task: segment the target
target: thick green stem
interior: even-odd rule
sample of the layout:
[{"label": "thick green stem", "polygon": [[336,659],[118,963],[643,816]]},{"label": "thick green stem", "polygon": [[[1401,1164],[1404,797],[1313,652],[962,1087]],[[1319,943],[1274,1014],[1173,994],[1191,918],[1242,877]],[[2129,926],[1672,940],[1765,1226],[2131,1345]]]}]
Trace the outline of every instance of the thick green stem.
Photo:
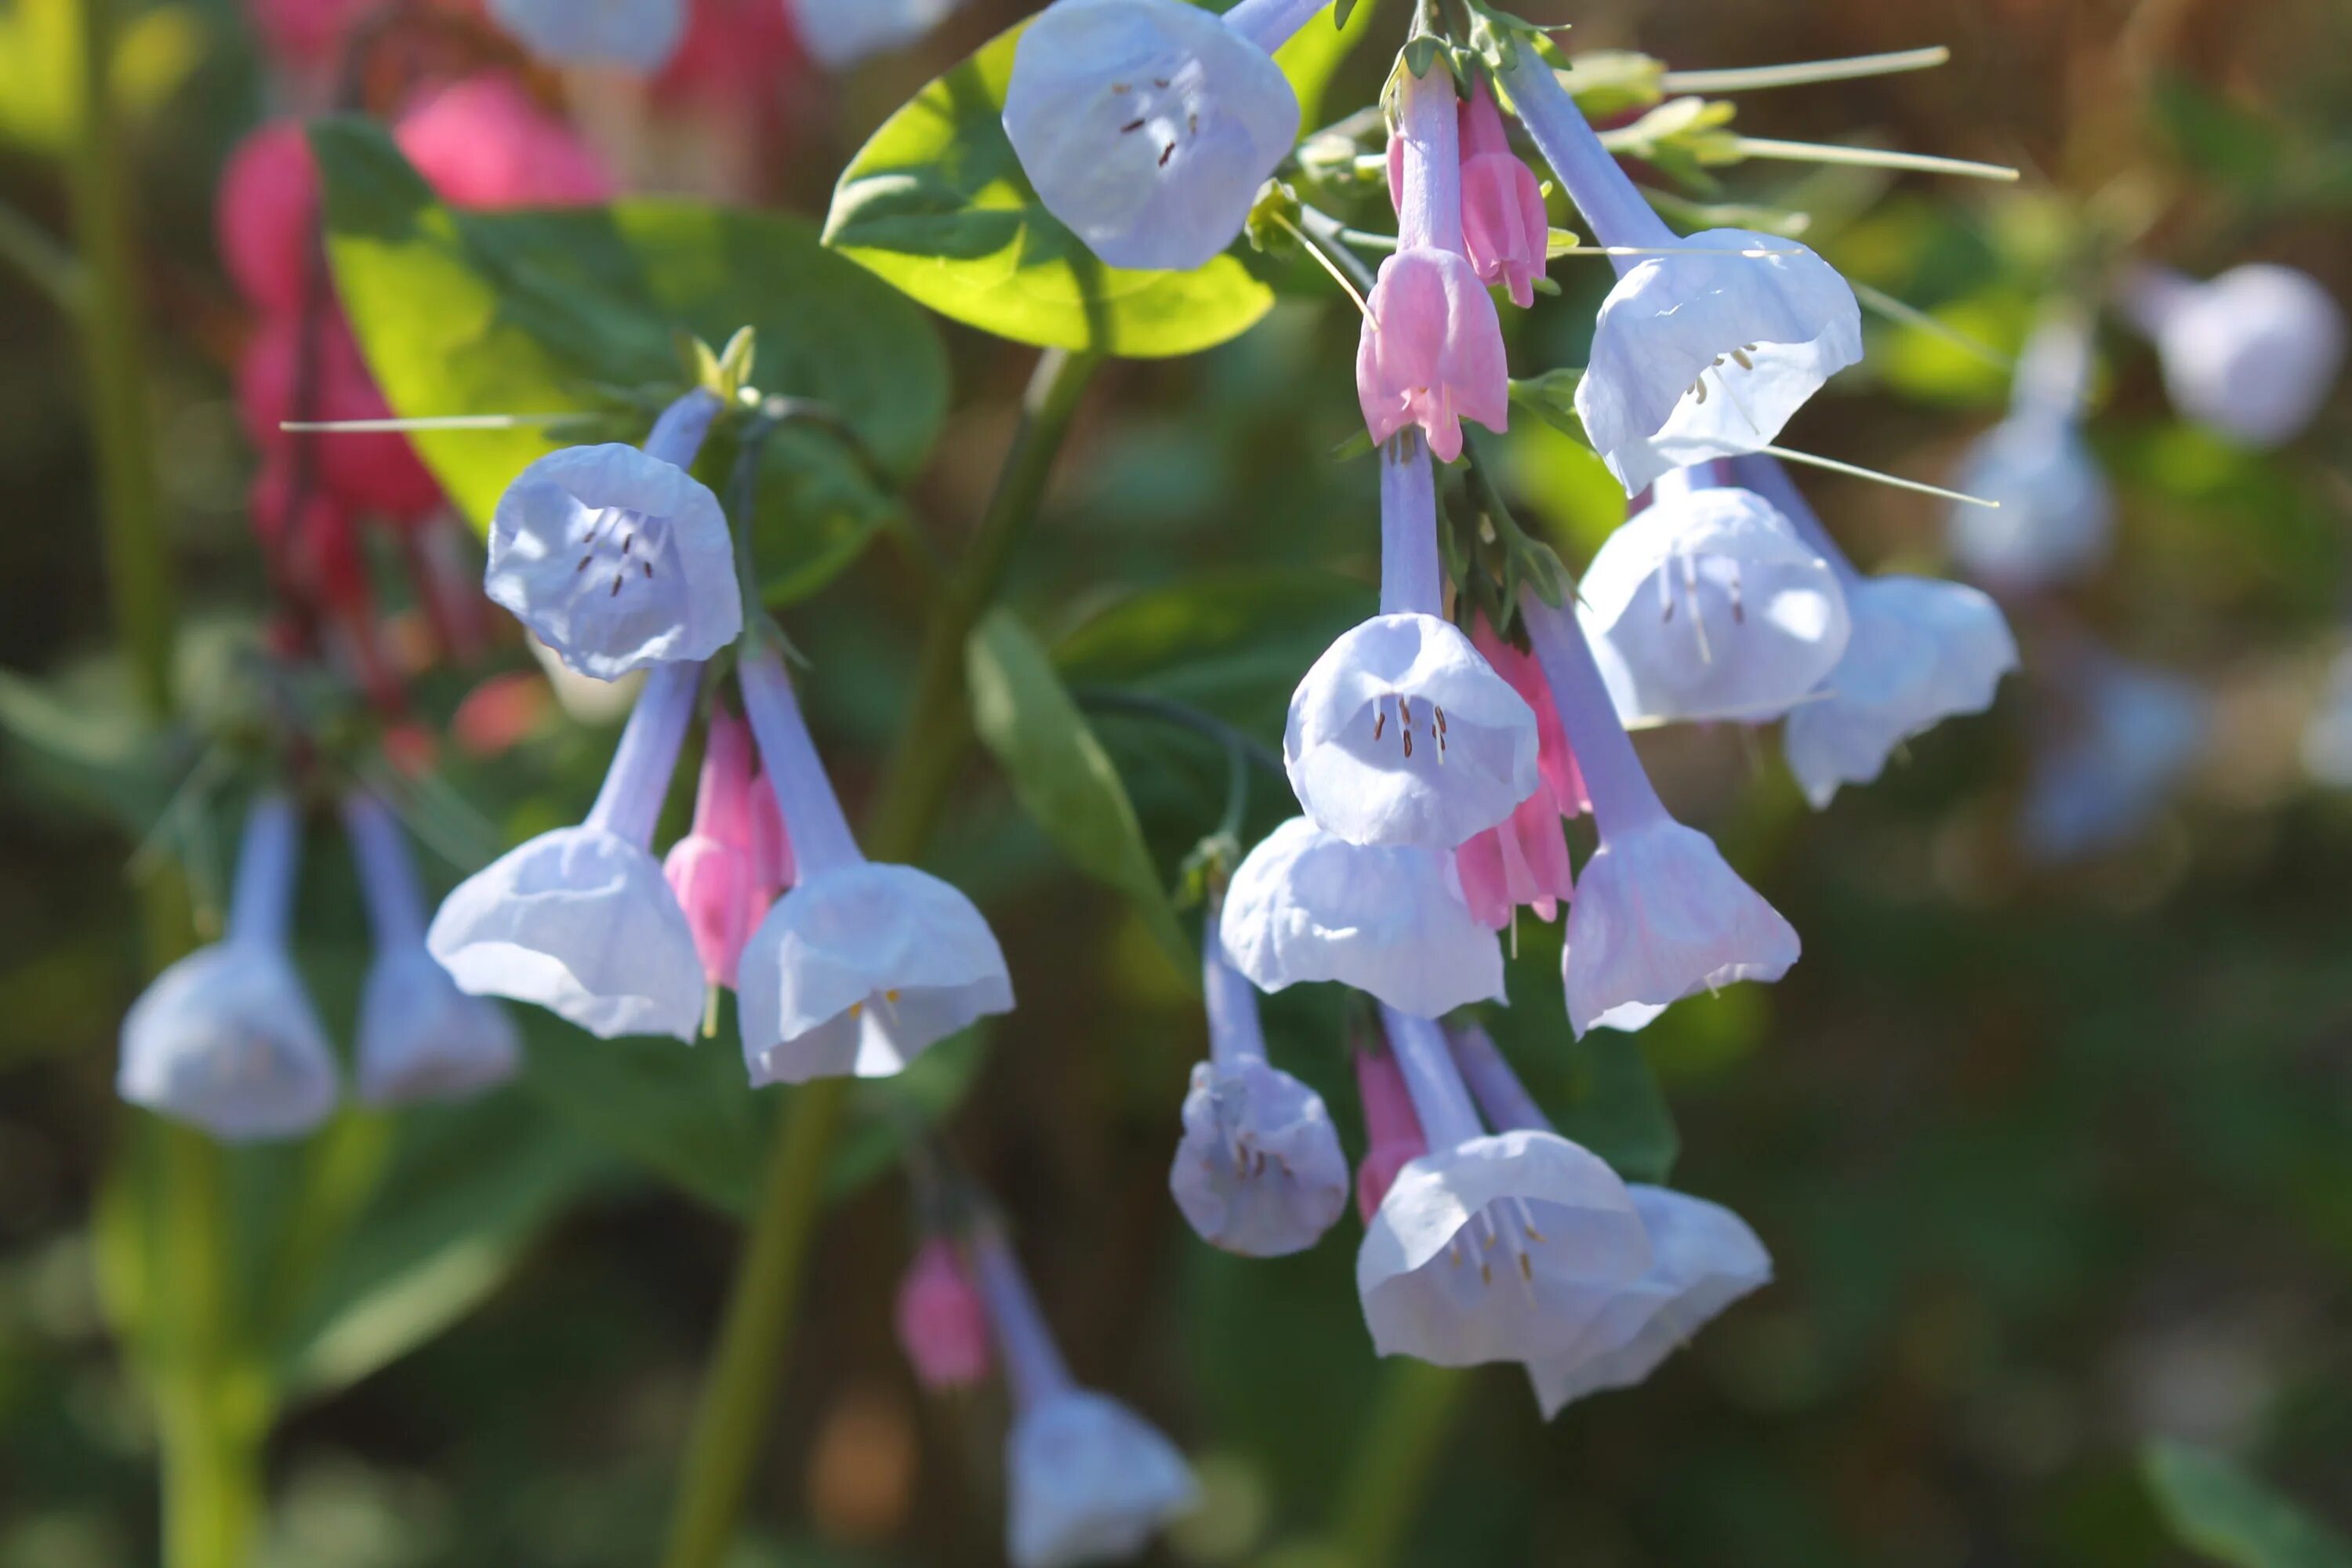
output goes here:
[{"label": "thick green stem", "polygon": [[271,1400],[265,1373],[255,1360],[237,1352],[236,1294],[227,1277],[220,1149],[207,1136],[191,1129],[158,1121],[150,1125],[163,1146],[162,1257],[171,1291],[152,1295],[148,1310],[159,1318],[154,1389],[163,1464],[164,1563],[171,1568],[233,1568],[248,1561],[261,1517],[261,1449],[268,1424]]},{"label": "thick green stem", "polygon": [[[830,1156],[852,1083],[829,1078],[790,1089],[684,1457],[663,1568],[716,1568],[731,1543],[792,1340],[805,1261],[823,1201]],[[1049,351],[1042,360],[1024,400],[1024,418],[982,520],[926,630],[912,700],[885,787],[865,835],[867,852],[883,860],[911,860],[928,838],[971,740],[965,694],[964,647],[973,626],[994,598],[1014,549],[1037,510],[1052,466],[1096,359]]]},{"label": "thick green stem", "polygon": [[1465,1373],[1400,1357],[1387,1366],[1375,1407],[1359,1437],[1331,1535],[1339,1558],[1352,1568],[1383,1568],[1396,1561],[1424,1498],[1434,1461],[1446,1444],[1470,1380]]}]

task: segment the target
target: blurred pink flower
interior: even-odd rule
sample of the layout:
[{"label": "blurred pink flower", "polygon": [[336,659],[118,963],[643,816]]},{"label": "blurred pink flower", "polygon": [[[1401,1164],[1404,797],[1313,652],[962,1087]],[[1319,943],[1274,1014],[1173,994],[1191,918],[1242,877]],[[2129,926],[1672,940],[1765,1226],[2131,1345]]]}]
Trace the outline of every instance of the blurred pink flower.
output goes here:
[{"label": "blurred pink flower", "polygon": [[216,238],[222,259],[235,283],[250,303],[263,311],[291,314],[300,309],[318,229],[318,180],[301,121],[293,118],[267,122],[247,135],[233,153],[222,175],[215,210]]},{"label": "blurred pink flower", "polygon": [[991,1368],[990,1328],[986,1307],[953,1241],[942,1235],[933,1235],[919,1248],[898,1286],[893,1315],[900,1344],[920,1384],[933,1392],[969,1387],[982,1382]]},{"label": "blurred pink flower", "polygon": [[570,125],[538,104],[514,78],[490,73],[443,85],[417,100],[402,116],[394,132],[399,146],[440,196],[456,206],[478,208],[591,205],[613,196],[616,185],[605,164]]}]

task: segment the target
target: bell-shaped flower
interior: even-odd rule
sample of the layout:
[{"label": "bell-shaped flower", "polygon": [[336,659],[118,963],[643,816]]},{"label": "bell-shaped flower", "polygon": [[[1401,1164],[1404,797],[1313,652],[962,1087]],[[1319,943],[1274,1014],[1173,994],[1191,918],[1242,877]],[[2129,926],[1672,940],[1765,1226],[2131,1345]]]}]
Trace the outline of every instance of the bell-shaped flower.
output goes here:
[{"label": "bell-shaped flower", "polygon": [[1370,1227],[1398,1173],[1408,1164],[1429,1152],[1401,1067],[1389,1048],[1360,1045],[1351,1053],[1369,1147],[1357,1168],[1354,1190],[1360,1219]]},{"label": "bell-shaped flower", "polygon": [[701,1025],[707,987],[692,930],[649,846],[695,702],[701,667],[663,663],[649,671],[596,801],[582,826],[541,834],[468,879],[446,899],[429,927],[426,945],[465,992],[538,1004],[601,1037],[661,1033],[691,1041]]},{"label": "bell-shaped flower", "polygon": [[743,949],[738,985],[746,1062],[754,1086],[835,1076],[882,1077],[898,1073],[929,1046],[985,1016],[1011,1011],[1014,998],[1002,952],[984,918],[961,890],[913,867],[870,862],[860,853],[806,728],[789,679],[772,650],[746,647],[738,667],[744,705],[796,856],[800,880],[772,910]]},{"label": "bell-shaped flower", "polygon": [[2336,381],[2347,348],[2344,313],[2333,297],[2308,274],[2285,266],[2260,263],[2234,267],[2202,284],[2159,267],[2139,267],[2125,282],[2124,300],[2127,313],[2157,345],[2168,390],[2179,412],[2248,447],[2267,448],[2285,444],[2309,425]]},{"label": "bell-shaped flower", "polygon": [[894,1323],[902,1349],[923,1387],[934,1392],[971,1387],[984,1379],[991,1367],[987,1309],[954,1241],[946,1236],[934,1234],[921,1245],[900,1283],[894,1301]]},{"label": "bell-shaped flower", "polygon": [[345,798],[342,813],[375,942],[375,953],[362,987],[356,1039],[357,1087],[360,1100],[379,1106],[467,1097],[510,1079],[520,1068],[520,1043],[512,1022],[494,1002],[462,992],[427,947],[424,893],[405,838],[384,805],[373,795],[354,794]]},{"label": "bell-shaped flower", "polygon": [[1522,614],[1583,776],[1598,831],[1599,847],[1583,869],[1568,921],[1562,963],[1568,1014],[1577,1036],[1595,1026],[1638,1030],[1676,999],[1743,980],[1775,981],[1797,960],[1801,946],[1793,928],[1732,871],[1707,837],[1674,822],[1652,788],[1612,704],[1591,646],[1573,618],[1528,592],[1522,596]]},{"label": "bell-shaped flower", "polygon": [[1514,304],[1526,309],[1533,304],[1535,280],[1546,275],[1549,258],[1549,226],[1541,185],[1535,174],[1511,150],[1502,117],[1482,75],[1475,77],[1460,111],[1461,206],[1465,249],[1481,281],[1506,288]]},{"label": "bell-shaped flower", "polygon": [[811,58],[828,71],[841,71],[867,58],[902,47],[925,36],[959,7],[963,0],[785,0],[785,9],[792,15],[795,35]]},{"label": "bell-shaped flower", "polygon": [[1002,112],[1004,130],[1041,203],[1109,266],[1139,269],[1190,269],[1205,264],[1238,237],[1259,188],[1292,147],[1299,125],[1297,99],[1263,42],[1218,16],[1179,0],[1057,0],[1033,21],[1019,41]]},{"label": "bell-shaped flower", "polygon": [[1677,238],[1657,216],[1602,145],[1552,69],[1533,49],[1523,49],[1504,79],[1518,115],[1602,245],[1672,253],[1616,258],[1621,278],[1601,306],[1575,405],[1591,445],[1632,495],[1674,468],[1760,449],[1773,441],[1790,416],[1833,374],[1863,357],[1859,306],[1844,279],[1813,252],[1784,237],[1727,227]]},{"label": "bell-shaped flower", "polygon": [[1948,514],[1948,540],[1954,561],[1968,574],[2001,592],[2026,593],[2076,580],[2104,563],[2113,532],[2113,504],[2108,484],[2073,416],[2036,407],[2017,410],[1979,437],[1968,451],[1952,483],[1967,494],[1999,503],[1993,508],[1955,502]]},{"label": "bell-shaped flower", "polygon": [[[734,988],[743,946],[771,908],[777,892],[761,840],[767,830],[760,826],[751,732],[741,719],[720,710],[710,721],[690,831],[673,845],[664,859],[664,873],[685,912],[710,985]],[[772,791],[769,791],[767,816],[774,816]]]},{"label": "bell-shaped flower", "polygon": [[1433,489],[1427,451],[1418,437],[1407,435],[1382,447],[1382,614],[1345,633],[1311,668],[1292,699],[1285,736],[1286,772],[1309,819],[1341,839],[1364,845],[1413,845],[1446,851],[1507,816],[1538,784],[1538,727],[1528,703],[1492,669],[1465,636],[1444,616]]},{"label": "bell-shaped flower", "polygon": [[339,1092],[335,1062],[327,1037],[291,961],[288,940],[300,829],[293,806],[282,795],[258,797],[248,813],[231,900],[226,938],[174,962],[135,1001],[121,1025],[118,1090],[124,1100],[232,1142],[292,1137],[314,1128],[332,1112]]},{"label": "bell-shaped flower", "polygon": [[1467,906],[1480,922],[1498,931],[1511,924],[1516,909],[1528,906],[1547,922],[1556,918],[1559,905],[1573,897],[1572,868],[1561,823],[1585,809],[1584,786],[1540,667],[1532,655],[1501,639],[1483,617],[1474,623],[1472,637],[1476,649],[1534,711],[1538,731],[1538,785],[1505,821],[1465,840],[1455,851],[1456,867]]},{"label": "bell-shaped flower", "polygon": [[1461,456],[1463,416],[1499,432],[1508,426],[1508,375],[1497,310],[1465,250],[1456,103],[1450,75],[1433,65],[1428,77],[1402,76],[1400,125],[1391,143],[1392,186],[1399,216],[1399,249],[1382,262],[1360,328],[1356,373],[1360,409],[1376,443],[1417,425],[1438,458],[1450,462]]},{"label": "bell-shaped flower", "polygon": [[[1627,1188],[1651,1246],[1651,1265],[1640,1277],[1618,1288],[1571,1348],[1528,1363],[1529,1377],[1547,1420],[1572,1400],[1596,1390],[1636,1384],[1730,1304],[1770,1281],[1771,1259],[1751,1228],[1728,1208],[1660,1187],[1635,1184]],[[1554,1130],[1482,1027],[1468,1023],[1445,1030],[1454,1062],[1489,1123],[1500,1129]]]},{"label": "bell-shaped flower", "polygon": [[1453,1367],[1559,1354],[1574,1345],[1618,1290],[1645,1272],[1652,1260],[1643,1227],[1624,1184],[1602,1160],[1554,1132],[1521,1130],[1486,1134],[1436,1023],[1383,1008],[1383,1022],[1431,1151],[1399,1171],[1366,1231],[1356,1267],[1360,1298],[1376,1351]]},{"label": "bell-shaped flower", "polygon": [[1195,1232],[1211,1244],[1246,1257],[1280,1257],[1309,1247],[1335,1223],[1345,1205],[1350,1178],[1335,1128],[1320,1095],[1268,1061],[1255,994],[1212,940],[1202,960],[1211,1049],[1209,1059],[1195,1065],[1181,1110],[1183,1131],[1169,1173],[1171,1194]]},{"label": "bell-shaped flower", "polygon": [[1710,485],[1697,470],[1676,470],[1659,478],[1654,502],[1608,536],[1579,585],[1579,613],[1620,716],[1628,721],[1769,720],[1803,700],[1843,657],[1851,629],[1838,574],[1775,507],[1751,490]]},{"label": "bell-shaped flower", "polygon": [[604,66],[641,74],[657,70],[677,48],[685,30],[687,0],[488,0],[491,17],[538,58],[560,66]]},{"label": "bell-shaped flower", "polygon": [[1787,714],[1782,745],[1792,773],[1812,805],[1824,808],[1843,783],[1865,784],[1877,777],[1895,747],[1954,715],[1981,711],[1990,705],[2001,676],[2018,667],[2018,649],[2005,617],[1992,599],[1966,584],[1904,576],[1862,577],[1832,540],[1777,458],[1758,454],[1737,460],[1740,482],[1769,500],[1840,574],[1853,629],[1844,655],[1816,691]]},{"label": "bell-shaped flower", "polygon": [[1496,935],[1472,918],[1450,876],[1449,857],[1416,847],[1370,847],[1349,844],[1297,816],[1277,827],[1245,856],[1228,889],[1217,931],[1227,960],[1260,989],[1274,993],[1299,982],[1341,981],[1401,1008],[1433,1016],[1470,1002],[1504,998],[1504,963]]},{"label": "bell-shaped flower", "polygon": [[2193,684],[2176,676],[2126,660],[2089,645],[2077,645],[2051,659],[2050,682],[2060,710],[2040,731],[2021,811],[2021,837],[2032,858],[2052,865],[2079,860],[2126,844],[2144,832],[2200,754],[2211,726],[2210,700]]},{"label": "bell-shaped flower", "polygon": [[562,448],[532,462],[512,482],[496,505],[489,533],[484,590],[579,673],[607,680],[650,664],[705,659],[736,639],[743,615],[731,537],[717,497],[687,471],[719,407],[716,397],[698,389],[666,410],[643,450],[616,443]]},{"label": "bell-shaped flower", "polygon": [[1193,1507],[1198,1492],[1190,1467],[1171,1443],[1123,1403],[1074,1383],[1007,1242],[992,1225],[983,1223],[972,1236],[973,1259],[1016,1412],[1007,1441],[1007,1554],[1016,1568],[1062,1568],[1134,1556],[1170,1520]]}]

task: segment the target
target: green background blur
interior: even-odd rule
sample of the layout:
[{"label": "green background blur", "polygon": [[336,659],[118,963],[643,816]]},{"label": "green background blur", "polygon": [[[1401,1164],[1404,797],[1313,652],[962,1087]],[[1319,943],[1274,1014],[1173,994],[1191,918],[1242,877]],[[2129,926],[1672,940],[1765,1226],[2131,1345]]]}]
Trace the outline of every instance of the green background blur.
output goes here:
[{"label": "green background blur", "polygon": [[[1877,784],[1809,813],[1772,753],[1727,731],[1645,737],[1664,793],[1797,923],[1807,954],[1785,983],[1685,1004],[1643,1035],[1572,1045],[1558,1005],[1557,933],[1523,924],[1504,1038],[1569,1124],[1624,1166],[1733,1205],[1774,1250],[1780,1276],[1636,1391],[1592,1398],[1546,1427],[1515,1372],[1416,1375],[1371,1357],[1352,1289],[1353,1217],[1303,1258],[1243,1263],[1194,1240],[1164,1190],[1186,1070],[1203,1047],[1197,1002],[1117,897],[1075,876],[978,759],[931,856],[997,922],[1023,1005],[985,1040],[926,1070],[955,1149],[999,1194],[1076,1372],[1152,1414],[1196,1457],[1209,1501],[1150,1562],[1269,1563],[1348,1507],[1396,1506],[1411,1521],[1401,1563],[1924,1568],[2188,1562],[2142,1476],[2154,1440],[2229,1452],[2321,1517],[2352,1525],[2352,797],[2305,781],[2297,736],[2344,634],[2352,409],[2344,393],[2288,452],[2244,458],[2171,419],[2147,350],[2109,331],[2094,438],[2122,503],[2117,558],[2067,611],[2126,652],[2197,679],[2218,700],[2212,742],[2178,802],[2127,851],[2061,873],[2032,868],[2010,834],[2028,756],[2033,646],[1991,715],[1946,724]],[[599,1044],[533,1017],[528,1080],[477,1106],[406,1117],[347,1289],[318,1304],[299,1399],[271,1448],[272,1563],[306,1568],[639,1564],[651,1558],[772,1091],[743,1091],[733,1042]],[[2014,190],[1929,180],[1808,182],[1819,247],[1850,272],[2013,351],[2086,199],[2157,191],[2149,250],[2199,273],[2253,257],[2294,262],[2352,300],[2352,8],[2337,0],[1601,0],[1574,7],[1517,7],[1577,25],[1569,47],[1635,47],[1695,68],[1950,45],[1940,72],[1748,96],[1738,125],[1760,136],[1847,139],[2021,165]],[[153,1559],[152,1421],[103,1327],[92,1216],[126,1122],[111,1094],[115,1026],[140,980],[127,827],[161,803],[124,760],[71,335],[39,297],[0,270],[0,1568],[75,1568]],[[1371,600],[1371,471],[1326,457],[1353,429],[1353,312],[1310,281],[1247,337],[1190,362],[1110,366],[1096,382],[1011,596],[1073,680],[1180,695],[1271,739],[1297,676]],[[852,1145],[815,1257],[746,1564],[980,1563],[999,1560],[998,1398],[925,1399],[892,1342],[889,1295],[909,1249],[908,1194],[873,1140]],[[249,463],[226,393],[238,314],[211,252],[209,195],[220,156],[258,112],[259,76],[231,5],[204,4],[194,69],[138,134],[153,405],[200,702],[231,667],[207,652],[262,602],[240,506]],[[1799,416],[1787,444],[1933,479],[2003,401],[2003,377],[1927,335],[1875,327],[1870,361]],[[811,719],[854,805],[892,736],[919,629],[902,574],[881,550],[788,625],[813,661]],[[977,1],[925,47],[834,84],[804,77],[772,177],[778,201],[816,213],[840,163],[889,109],[1021,9]],[[950,327],[957,409],[913,499],[923,526],[951,538],[977,515],[1032,354]],[[554,717],[494,763],[451,755],[450,778],[508,842],[577,813],[611,739]],[[1222,758],[1180,732],[1108,718],[1099,722],[1168,873],[1223,808]],[[1620,505],[1565,440],[1536,426],[1510,439],[1515,498],[1580,566]],[[1864,567],[1938,567],[1941,512],[1927,500],[1833,479],[1806,487]],[[347,1029],[365,942],[340,848],[319,837],[305,885],[302,957],[331,1024]],[[1351,1153],[1362,1147],[1332,997],[1270,1004],[1276,1055],[1329,1094]],[[1563,296],[1515,324],[1514,367],[1577,363],[1605,269],[1563,260]],[[1,103],[0,195],[47,219],[61,199],[37,135]],[[240,1159],[238,1201],[263,1228],[299,1154]],[[1334,104],[1364,101],[1386,64],[1378,43],[1353,60]],[[419,706],[446,717],[480,670],[428,676]],[[1799,169],[1731,172],[1738,195],[1788,193]],[[1285,814],[1260,780],[1253,831]]]}]

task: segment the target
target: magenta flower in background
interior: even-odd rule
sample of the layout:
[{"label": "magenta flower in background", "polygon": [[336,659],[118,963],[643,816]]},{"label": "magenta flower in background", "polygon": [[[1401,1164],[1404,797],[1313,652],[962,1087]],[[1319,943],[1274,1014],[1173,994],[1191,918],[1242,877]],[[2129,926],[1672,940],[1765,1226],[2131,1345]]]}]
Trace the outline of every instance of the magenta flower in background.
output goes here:
[{"label": "magenta flower in background", "polygon": [[292,315],[303,303],[312,250],[319,237],[319,193],[317,174],[302,121],[291,118],[267,121],[241,140],[225,167],[215,202],[215,234],[221,258],[231,278],[249,303],[263,312]]},{"label": "magenta flower in background", "polygon": [[1504,966],[1495,932],[1473,919],[1454,885],[1446,856],[1417,847],[1356,846],[1326,832],[1303,816],[1283,823],[1250,851],[1234,875],[1217,931],[1229,963],[1260,989],[1273,993],[1300,982],[1339,980],[1396,1006],[1433,1016],[1472,1002],[1504,999]]},{"label": "magenta flower in background", "polygon": [[606,681],[647,665],[703,660],[736,639],[743,624],[733,540],[717,497],[688,472],[719,407],[717,397],[698,388],[676,401],[662,414],[642,449],[617,443],[561,448],[531,462],[502,493],[491,519],[484,580],[487,596],[509,610],[573,670]]},{"label": "magenta flower in background", "polygon": [[[1726,1207],[1658,1186],[1631,1183],[1627,1188],[1651,1247],[1652,1264],[1640,1277],[1618,1288],[1569,1350],[1528,1363],[1529,1379],[1547,1420],[1589,1392],[1636,1384],[1730,1305],[1771,1280],[1771,1258],[1748,1225]],[[1482,1026],[1467,1022],[1445,1029],[1454,1060],[1488,1121],[1498,1128],[1554,1130]]]},{"label": "magenta flower in background", "polygon": [[425,898],[405,837],[383,803],[372,794],[346,795],[341,810],[376,947],[362,990],[355,1043],[358,1096],[365,1103],[382,1106],[468,1097],[509,1080],[522,1066],[520,1044],[513,1023],[496,1003],[463,992],[427,948]]},{"label": "magenta flower in background", "polygon": [[2122,300],[2127,317],[2157,345],[2168,393],[2180,413],[2244,446],[2263,450],[2290,442],[2308,426],[2329,394],[2343,363],[2347,338],[2343,310],[2317,281],[2299,269],[2257,262],[2235,267],[2201,284],[2168,268],[2147,265],[2134,268],[2123,282]]},{"label": "magenta flower in background", "polygon": [[1655,214],[1600,142],[1549,66],[1531,48],[1523,48],[1503,81],[1513,106],[1601,245],[1674,249],[1672,254],[1614,258],[1621,277],[1601,308],[1575,403],[1591,444],[1631,496],[1672,468],[1761,448],[1773,441],[1790,418],[1831,376],[1862,358],[1859,305],[1844,279],[1813,252],[1785,238],[1746,230],[1719,228],[1677,238]]},{"label": "magenta flower in background", "polygon": [[333,1052],[290,957],[289,939],[301,826],[290,800],[270,793],[254,800],[239,849],[226,938],[185,956],[164,970],[134,1002],[122,1022],[117,1084],[122,1099],[231,1142],[288,1138],[310,1131],[332,1113],[340,1090]]},{"label": "magenta flower in background", "polygon": [[744,1055],[754,1086],[835,1076],[881,1077],[898,1073],[929,1046],[986,1016],[1010,1012],[1014,997],[1002,952],[985,919],[960,889],[913,867],[869,862],[860,851],[811,739],[787,675],[772,650],[746,646],[738,667],[743,701],[797,861],[798,883],[775,904],[744,947],[738,977]]},{"label": "magenta flower in background", "polygon": [[901,1347],[922,1386],[934,1393],[974,1387],[987,1376],[992,1363],[988,1310],[955,1240],[936,1233],[924,1240],[902,1279],[894,1300],[894,1323]]},{"label": "magenta flower in background", "polygon": [[1507,427],[1508,376],[1497,313],[1478,273],[1465,254],[1458,119],[1450,75],[1433,66],[1428,78],[1402,77],[1399,126],[1391,146],[1399,224],[1398,249],[1381,263],[1360,333],[1356,376],[1361,410],[1374,441],[1384,441],[1412,425],[1420,426],[1436,458],[1449,462],[1460,458],[1463,441],[1460,420],[1466,416],[1499,433]]},{"label": "magenta flower in background", "polygon": [[1852,628],[1836,571],[1770,502],[1747,489],[1716,485],[1710,464],[1660,475],[1650,504],[1608,536],[1578,585],[1578,613],[1620,716],[1627,721],[1767,721],[1786,711],[1814,689],[1843,656]]},{"label": "magenta flower in background", "polygon": [[1182,1110],[1183,1131],[1170,1170],[1171,1193],[1195,1232],[1211,1244],[1244,1256],[1279,1257],[1309,1247],[1334,1224],[1346,1205],[1349,1173],[1328,1112],[1319,1094],[1268,1061],[1255,993],[1225,960],[1212,933],[1202,963],[1210,1045],[1209,1059],[1195,1064]]},{"label": "magenta flower in background", "polygon": [[1237,238],[1262,184],[1291,149],[1298,128],[1298,100],[1270,53],[1327,0],[1248,0],[1223,17],[1177,0],[1058,0],[1034,19],[1019,41],[1002,117],[1004,130],[1042,204],[1113,268],[1186,270],[1207,263]]},{"label": "magenta flower in background", "polygon": [[600,1037],[661,1033],[691,1042],[700,1027],[707,992],[692,929],[648,847],[693,710],[702,667],[672,662],[649,670],[595,803],[581,826],[539,835],[466,880],[446,899],[428,929],[427,946],[464,991],[540,1005]]},{"label": "magenta flower in background", "polygon": [[1583,869],[1570,912],[1562,960],[1567,1011],[1579,1037],[1594,1026],[1637,1030],[1681,997],[1744,980],[1777,981],[1800,955],[1796,931],[1729,868],[1708,837],[1672,820],[1652,787],[1613,706],[1586,636],[1566,610],[1545,605],[1531,591],[1521,597],[1523,616],[1585,784],[1599,836],[1599,847]]},{"label": "magenta flower in background", "polygon": [[974,1266],[1014,1405],[1013,1425],[1006,1443],[1007,1552],[1015,1568],[1063,1568],[1135,1555],[1170,1520],[1193,1507],[1199,1493],[1189,1465],[1168,1439],[1119,1401],[1075,1384],[1007,1242],[992,1224],[982,1222],[971,1237]]},{"label": "magenta flower in background", "polygon": [[1450,1366],[1537,1359],[1572,1348],[1616,1291],[1642,1276],[1653,1261],[1642,1225],[1623,1184],[1602,1160],[1554,1132],[1521,1130],[1487,1134],[1435,1022],[1382,1008],[1383,1024],[1430,1151],[1400,1169],[1366,1230],[1357,1261],[1357,1287],[1375,1350]]}]

